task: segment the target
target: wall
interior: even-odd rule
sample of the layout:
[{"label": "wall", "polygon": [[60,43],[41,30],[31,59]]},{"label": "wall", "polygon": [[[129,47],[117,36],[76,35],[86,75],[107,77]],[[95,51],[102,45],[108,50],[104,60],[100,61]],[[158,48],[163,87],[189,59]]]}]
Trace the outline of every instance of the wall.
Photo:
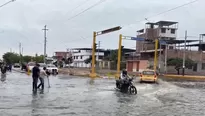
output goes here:
[{"label": "wall", "polygon": [[[192,59],[194,61],[200,61],[201,57],[201,52],[197,51],[194,51],[186,50],[185,55],[186,53],[186,58]],[[184,51],[182,50],[168,50],[168,52],[167,57],[170,58],[183,58],[183,55]],[[202,60],[205,61],[205,53],[202,53]]]},{"label": "wall", "polygon": [[166,29],[166,33],[162,33],[160,28],[159,31],[159,37],[165,37],[176,38],[177,36],[177,30],[175,28],[175,34],[172,34],[171,32],[171,28],[164,28]]}]

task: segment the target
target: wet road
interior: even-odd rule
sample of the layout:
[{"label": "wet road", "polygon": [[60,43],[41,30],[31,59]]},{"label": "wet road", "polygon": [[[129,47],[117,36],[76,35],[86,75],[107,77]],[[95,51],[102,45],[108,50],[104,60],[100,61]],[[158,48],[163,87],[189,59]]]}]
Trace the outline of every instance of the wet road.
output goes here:
[{"label": "wet road", "polygon": [[7,75],[7,79],[5,83],[0,82],[0,116],[149,116],[205,116],[205,101],[204,97],[205,93],[205,86],[204,82],[170,82],[160,81],[159,85],[153,84],[143,84],[135,83],[138,90],[138,95],[131,95],[123,94],[114,90],[115,84],[115,80],[101,79],[96,79],[94,82],[87,78],[67,77],[62,75],[57,77],[50,77],[51,88],[46,88],[43,93],[32,94],[31,88],[31,77],[24,74],[16,73],[13,72]]}]

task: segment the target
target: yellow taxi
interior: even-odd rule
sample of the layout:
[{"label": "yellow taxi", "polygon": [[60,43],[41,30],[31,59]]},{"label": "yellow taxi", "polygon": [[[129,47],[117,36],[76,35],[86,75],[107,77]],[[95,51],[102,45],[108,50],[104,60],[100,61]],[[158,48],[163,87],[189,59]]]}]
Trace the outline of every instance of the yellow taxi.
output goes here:
[{"label": "yellow taxi", "polygon": [[156,72],[153,70],[145,70],[141,72],[140,75],[140,82],[152,82],[156,83],[157,81],[158,76],[157,72]]}]

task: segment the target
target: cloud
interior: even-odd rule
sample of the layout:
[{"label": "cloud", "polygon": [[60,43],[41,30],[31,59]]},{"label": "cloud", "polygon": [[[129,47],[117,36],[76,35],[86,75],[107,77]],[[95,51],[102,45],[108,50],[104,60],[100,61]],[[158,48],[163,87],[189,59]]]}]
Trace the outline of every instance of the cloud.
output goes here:
[{"label": "cloud", "polygon": [[[1,14],[0,23],[0,36],[3,41],[0,46],[0,55],[12,48],[13,50],[18,51],[18,43],[21,42],[24,49],[24,53],[33,55],[36,53],[43,54],[43,48],[44,34],[42,29],[46,24],[49,29],[47,33],[48,39],[48,46],[47,50],[49,55],[52,55],[54,51],[62,51],[67,49],[65,48],[82,47],[91,47],[92,41],[92,35],[93,31],[98,31],[116,26],[125,26],[122,30],[97,37],[97,41],[101,41],[101,46],[104,48],[118,48],[118,38],[120,33],[129,36],[136,36],[136,30],[143,28],[146,21],[137,22],[148,17],[185,3],[190,2],[190,0],[174,0],[170,1],[158,0],[128,0],[130,1],[122,0],[108,0],[71,20],[67,20],[71,17],[98,2],[100,0],[89,0],[85,2],[87,0],[18,0],[15,2],[11,3],[4,7],[0,8],[0,16]],[[184,36],[184,31],[187,30],[190,35],[198,36],[199,33],[203,33],[204,27],[204,21],[205,17],[202,11],[205,11],[205,7],[203,5],[205,1],[200,0],[197,2],[192,4],[170,12],[148,19],[151,21],[166,20],[179,21],[179,30],[178,35],[179,37]],[[135,47],[135,41],[124,41],[123,43],[125,47]],[[8,0],[1,0],[0,4],[4,3]],[[85,3],[79,8],[75,9],[78,5]]]}]

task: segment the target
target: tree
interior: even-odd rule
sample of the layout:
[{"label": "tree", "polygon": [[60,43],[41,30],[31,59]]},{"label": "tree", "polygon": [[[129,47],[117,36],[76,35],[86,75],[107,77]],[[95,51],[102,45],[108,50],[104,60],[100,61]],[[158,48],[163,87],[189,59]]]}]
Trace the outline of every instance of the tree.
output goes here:
[{"label": "tree", "polygon": [[90,57],[84,60],[85,64],[87,64],[91,63],[92,59],[92,56],[88,56]]},{"label": "tree", "polygon": [[44,61],[44,56],[42,55],[38,56],[37,54],[36,57],[35,56],[34,61],[36,61],[38,63],[43,63]]},{"label": "tree", "polygon": [[[171,58],[167,60],[167,65],[170,66],[175,66],[175,68],[177,72],[178,75],[179,73],[179,71],[182,67],[183,63],[183,59],[179,58]],[[194,61],[190,59],[186,59],[185,62],[185,67],[188,68],[192,68],[194,65]]]},{"label": "tree", "polygon": [[20,56],[18,54],[10,52],[8,52],[3,55],[3,60],[8,64],[19,63],[20,61]]},{"label": "tree", "polygon": [[25,55],[27,56],[23,56],[23,61],[26,62],[30,62],[32,60],[32,56],[31,56]]}]

